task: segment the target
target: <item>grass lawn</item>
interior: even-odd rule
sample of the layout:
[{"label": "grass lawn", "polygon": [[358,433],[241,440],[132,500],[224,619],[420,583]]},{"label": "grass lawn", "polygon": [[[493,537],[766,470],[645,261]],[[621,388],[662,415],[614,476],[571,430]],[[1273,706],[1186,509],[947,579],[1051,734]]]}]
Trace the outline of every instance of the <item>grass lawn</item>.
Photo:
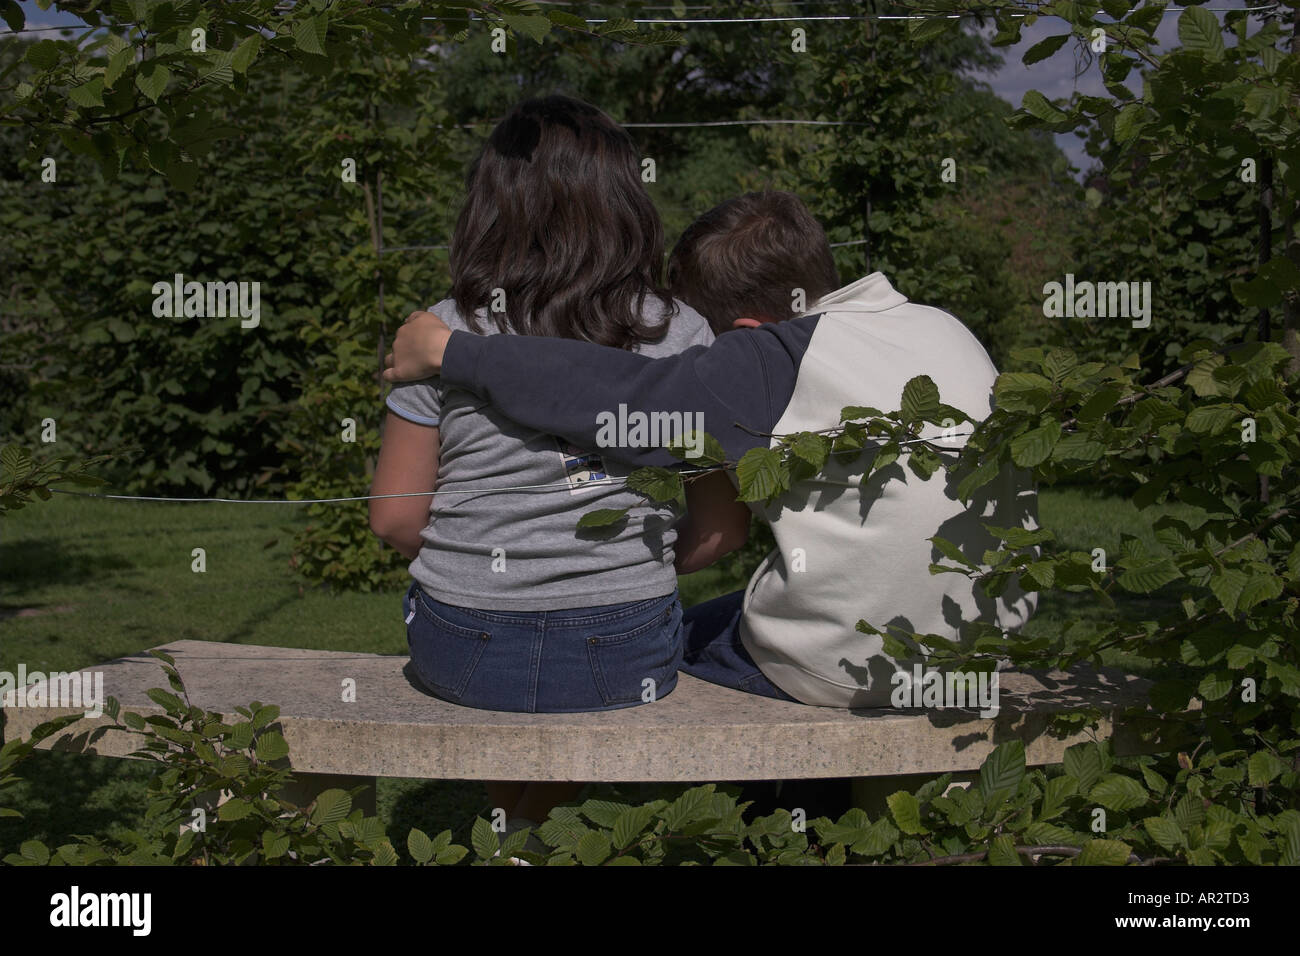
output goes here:
[{"label": "grass lawn", "polygon": [[[407,652],[399,594],[327,594],[301,584],[288,565],[292,535],[303,513],[293,506],[139,503],[56,496],[4,517],[0,551],[4,588],[0,596],[0,670],[15,672],[20,661],[31,671],[75,670],[179,639],[395,654]],[[142,818],[148,767],[133,761],[40,752],[18,769],[25,781],[8,793],[6,802],[23,810],[26,820],[0,820],[0,847],[13,848],[21,839],[36,838],[56,846],[75,833],[107,833],[116,828],[136,826]],[[399,851],[411,826],[433,834],[450,826],[462,844],[476,815],[489,812],[485,793],[476,783],[385,779],[379,781],[379,814]],[[1100,547],[1117,556],[1121,532],[1151,536],[1144,517],[1126,500],[1074,488],[1042,492],[1039,520],[1056,531],[1063,547],[1087,550]],[[1055,632],[1074,619],[1107,614],[1090,599],[1053,596],[1043,603],[1029,630],[1035,634]],[[713,568],[680,579],[683,603],[689,605],[743,586],[744,582]],[[660,789],[651,785],[601,785],[593,792],[643,802]],[[191,572],[192,549],[205,548],[207,573]],[[1152,599],[1152,610],[1169,599]]]}]

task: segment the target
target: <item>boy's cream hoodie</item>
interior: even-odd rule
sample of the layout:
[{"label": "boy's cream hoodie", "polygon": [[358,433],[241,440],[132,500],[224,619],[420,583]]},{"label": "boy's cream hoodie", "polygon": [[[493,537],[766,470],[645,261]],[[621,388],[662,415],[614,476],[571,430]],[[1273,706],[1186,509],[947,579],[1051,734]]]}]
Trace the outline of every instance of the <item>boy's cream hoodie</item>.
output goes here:
[{"label": "boy's cream hoodie", "polygon": [[[955,317],[939,309],[910,303],[879,271],[822,298],[802,317],[720,335],[715,343],[657,359],[573,340],[452,333],[444,356],[442,382],[478,393],[512,419],[634,465],[681,465],[665,449],[642,443],[602,446],[600,423],[610,415],[679,413],[718,439],[733,464],[752,448],[776,444],[768,435],[836,427],[846,405],[870,406],[886,412],[899,408],[906,381],[927,374],[938,386],[941,400],[980,421],[991,412],[996,371],[983,347]],[[930,574],[930,563],[947,563],[927,538],[943,535],[975,563],[999,543],[981,525],[1036,527],[1036,497],[1025,473],[1009,469],[964,507],[943,470],[923,481],[899,460],[858,486],[870,453],[847,465],[827,464],[824,475],[797,486],[772,506],[756,508],[772,525],[778,546],[752,577],[746,596],[740,638],[767,678],[803,703],[835,707],[889,706],[897,669],[911,673],[914,661],[896,661],[883,654],[881,637],[856,631],[857,621],[957,639],[964,623],[977,619],[1015,630],[1031,616],[1037,599],[1011,583],[999,598],[987,598],[963,574]],[[940,438],[945,430],[934,426],[924,436]]]}]

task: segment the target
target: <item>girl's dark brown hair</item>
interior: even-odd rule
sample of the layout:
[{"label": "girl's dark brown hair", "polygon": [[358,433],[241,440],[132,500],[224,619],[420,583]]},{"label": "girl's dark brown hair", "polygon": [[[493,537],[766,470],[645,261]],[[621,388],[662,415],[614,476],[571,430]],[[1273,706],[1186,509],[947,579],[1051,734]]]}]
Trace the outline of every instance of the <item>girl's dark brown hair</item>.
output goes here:
[{"label": "girl's dark brown hair", "polygon": [[725,202],[704,213],[685,230],[672,251],[668,265],[668,279],[673,295],[707,317],[716,335],[732,330],[735,318],[778,321],[792,317],[793,289],[802,288],[809,305],[840,286],[829,242],[821,226],[798,197],[787,191],[750,192]]},{"label": "girl's dark brown hair", "polygon": [[[471,167],[467,180],[467,196],[454,229],[450,252],[451,296],[472,328],[481,333],[474,311],[485,308],[500,331],[578,339],[625,349],[662,337],[677,307],[659,281],[663,255],[662,223],[640,180],[638,152],[627,132],[594,106],[568,97],[556,95],[522,101],[497,125]],[[660,299],[663,315],[658,321],[643,319],[642,310],[647,295]],[[505,312],[491,311],[496,289],[504,290]]]}]

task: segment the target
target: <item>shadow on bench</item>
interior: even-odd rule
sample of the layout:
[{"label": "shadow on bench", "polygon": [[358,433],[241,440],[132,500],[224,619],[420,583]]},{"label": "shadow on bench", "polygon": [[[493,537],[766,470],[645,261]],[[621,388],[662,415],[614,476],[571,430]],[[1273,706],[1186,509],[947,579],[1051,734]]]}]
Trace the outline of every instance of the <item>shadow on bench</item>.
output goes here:
[{"label": "shadow on bench", "polygon": [[[1141,739],[1147,719],[1119,720],[1117,712],[1144,703],[1150,682],[1112,670],[1081,667],[1069,672],[1001,672],[999,713],[985,719],[975,709],[837,710],[749,695],[680,675],[676,690],[653,704],[606,712],[574,714],[525,714],[474,710],[431,698],[412,683],[407,657],[190,641],[179,641],[159,647],[174,658],[194,706],[228,715],[255,700],[280,706],[278,726],[290,748],[289,764],[302,781],[301,799],[330,786],[371,785],[361,804],[372,802],[374,778],[636,782],[692,782],[856,777],[854,802],[871,810],[898,789],[916,789],[916,781],[947,772],[966,780],[998,743],[1022,739],[1029,766],[1060,763],[1066,748],[1081,741],[1110,737],[1116,755],[1165,752],[1172,744]],[[145,693],[167,683],[156,658],[141,653],[86,670],[103,672],[104,693],[144,716],[164,712]],[[88,718],[42,743],[43,748],[125,758],[137,745],[133,734],[93,731],[109,720]],[[1083,727],[1063,738],[1047,733],[1053,714],[1096,705],[1104,714],[1095,731]],[[73,708],[9,709],[6,736],[28,736],[35,726]]]}]

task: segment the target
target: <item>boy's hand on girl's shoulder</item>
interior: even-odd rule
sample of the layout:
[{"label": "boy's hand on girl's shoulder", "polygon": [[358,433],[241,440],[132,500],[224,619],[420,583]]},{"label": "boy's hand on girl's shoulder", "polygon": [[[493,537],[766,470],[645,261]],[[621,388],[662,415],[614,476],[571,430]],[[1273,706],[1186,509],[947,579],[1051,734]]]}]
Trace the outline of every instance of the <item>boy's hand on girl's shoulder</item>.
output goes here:
[{"label": "boy's hand on girl's shoulder", "polygon": [[385,369],[381,376],[387,382],[417,381],[436,375],[440,372],[446,345],[451,333],[450,328],[433,312],[417,311],[412,313],[398,330],[393,342],[392,351],[385,356]]}]

